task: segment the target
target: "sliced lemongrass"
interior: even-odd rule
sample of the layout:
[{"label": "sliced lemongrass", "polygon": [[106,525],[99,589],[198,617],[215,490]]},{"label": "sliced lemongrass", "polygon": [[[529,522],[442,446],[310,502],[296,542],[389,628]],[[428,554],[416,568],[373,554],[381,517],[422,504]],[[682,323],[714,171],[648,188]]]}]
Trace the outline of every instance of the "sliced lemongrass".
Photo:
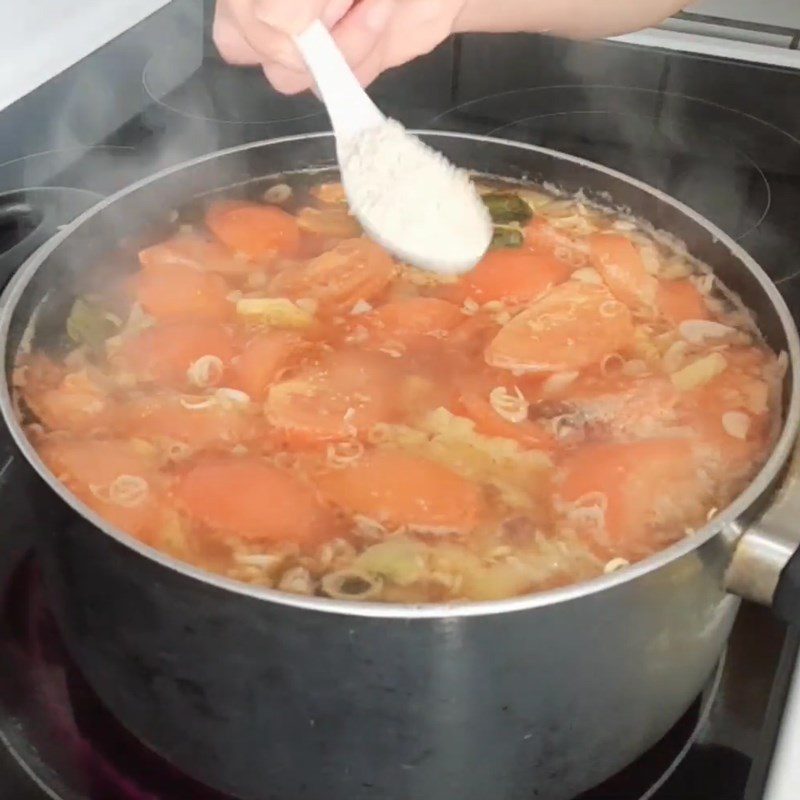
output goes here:
[{"label": "sliced lemongrass", "polygon": [[216,390],[214,395],[220,402],[242,406],[248,405],[251,401],[250,397],[246,392],[229,387],[221,387]]},{"label": "sliced lemongrass", "polygon": [[579,371],[563,371],[551,375],[542,383],[542,393],[546,396],[551,396],[559,394],[569,387],[579,376]]},{"label": "sliced lemongrass", "polygon": [[493,388],[489,395],[489,401],[491,406],[496,413],[504,419],[513,423],[518,423],[527,419],[529,410],[529,404],[519,389],[514,386],[514,393],[509,392],[503,385]]},{"label": "sliced lemongrass", "polygon": [[715,340],[724,339],[736,333],[736,329],[724,324],[710,320],[694,319],[681,321],[678,326],[678,330],[683,339],[693,344],[701,345],[711,340]]},{"label": "sliced lemongrass", "polygon": [[630,562],[624,558],[618,557],[612,559],[605,564],[604,569],[604,574],[609,574],[617,572],[630,566]]},{"label": "sliced lemongrass", "polygon": [[575,270],[571,275],[572,279],[585,283],[596,285],[602,285],[603,281],[599,272],[593,268],[589,267],[583,267]]},{"label": "sliced lemongrass", "polygon": [[267,203],[280,205],[287,202],[292,197],[293,191],[291,187],[288,184],[283,183],[270,186],[263,194],[263,198]]},{"label": "sliced lemongrass", "polygon": [[191,364],[187,370],[187,379],[191,385],[203,388],[215,385],[222,377],[224,370],[224,366],[222,360],[217,356],[209,354],[200,357]]},{"label": "sliced lemongrass", "polygon": [[721,353],[713,352],[692,362],[671,375],[672,384],[681,391],[689,391],[706,384],[715,377],[723,372],[727,367],[727,361]]},{"label": "sliced lemongrass", "polygon": [[305,595],[312,595],[315,590],[315,583],[308,569],[301,566],[296,566],[285,571],[278,582],[277,588],[283,591]]},{"label": "sliced lemongrass", "polygon": [[727,434],[736,439],[743,440],[747,438],[751,425],[751,419],[749,415],[744,412],[738,411],[729,411],[722,414],[721,420],[723,428]]},{"label": "sliced lemongrass", "polygon": [[379,576],[355,569],[344,569],[324,575],[321,584],[323,592],[334,599],[340,599],[362,601],[376,598],[381,594],[383,587],[383,581]]}]

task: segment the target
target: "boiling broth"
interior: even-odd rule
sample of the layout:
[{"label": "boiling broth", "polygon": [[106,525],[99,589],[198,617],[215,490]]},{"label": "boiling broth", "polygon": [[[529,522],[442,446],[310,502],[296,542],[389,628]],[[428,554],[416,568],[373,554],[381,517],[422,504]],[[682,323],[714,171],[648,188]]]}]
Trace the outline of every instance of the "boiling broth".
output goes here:
[{"label": "boiling broth", "polygon": [[709,271],[669,238],[626,216],[534,186],[487,183],[481,191],[495,223],[494,246],[474,270],[460,278],[443,278],[397,262],[363,235],[337,182],[275,182],[258,198],[206,200],[179,219],[173,235],[142,250],[136,272],[112,293],[78,298],[67,321],[68,353],[56,356],[37,347],[21,356],[13,377],[28,435],[50,469],[76,496],[110,522],[164,553],[237,580],[296,593],[400,603],[498,599],[565,585],[629,566],[693,532],[734,498],[764,461],[775,433],[783,360],[764,346],[747,313],[723,294]]}]

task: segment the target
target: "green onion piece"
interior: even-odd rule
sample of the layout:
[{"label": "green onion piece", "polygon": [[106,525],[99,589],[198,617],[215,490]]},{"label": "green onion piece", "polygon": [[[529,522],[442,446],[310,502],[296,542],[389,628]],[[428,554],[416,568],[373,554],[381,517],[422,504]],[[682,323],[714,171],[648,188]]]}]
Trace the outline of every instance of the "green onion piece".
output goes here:
[{"label": "green onion piece", "polygon": [[66,323],[66,331],[71,341],[78,345],[83,345],[94,351],[101,351],[107,339],[116,333],[119,327],[112,316],[105,310],[83,298],[78,298],[73,305]]},{"label": "green onion piece", "polygon": [[425,570],[425,556],[427,549],[425,545],[399,535],[397,535],[369,547],[357,558],[353,565],[355,568],[374,575],[378,575],[390,582],[400,586],[409,586],[421,577]]},{"label": "green onion piece", "polygon": [[494,223],[499,224],[517,223],[526,224],[533,216],[532,208],[517,194],[501,192],[483,194],[482,199],[487,208]]},{"label": "green onion piece", "polygon": [[494,230],[490,246],[490,249],[517,248],[522,246],[524,239],[522,231],[518,228],[496,226]]}]

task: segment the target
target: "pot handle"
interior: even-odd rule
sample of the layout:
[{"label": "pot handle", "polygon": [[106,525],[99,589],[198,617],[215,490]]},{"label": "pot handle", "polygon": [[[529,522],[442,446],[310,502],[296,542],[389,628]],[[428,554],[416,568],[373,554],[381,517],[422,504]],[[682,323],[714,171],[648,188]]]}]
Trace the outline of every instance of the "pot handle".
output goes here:
[{"label": "pot handle", "polygon": [[776,614],[790,624],[800,627],[800,441],[795,446],[780,488],[763,513],[738,538],[733,555],[725,576],[726,589],[747,599],[772,607]]}]

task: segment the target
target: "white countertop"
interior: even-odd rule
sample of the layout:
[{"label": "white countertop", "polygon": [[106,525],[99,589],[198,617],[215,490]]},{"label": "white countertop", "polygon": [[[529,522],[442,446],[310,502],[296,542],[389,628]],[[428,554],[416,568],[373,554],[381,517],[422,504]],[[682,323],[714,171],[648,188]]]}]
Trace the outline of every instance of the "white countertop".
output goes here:
[{"label": "white countertop", "polygon": [[787,47],[781,47],[682,31],[649,28],[642,31],[613,38],[613,40],[631,44],[661,48],[740,61],[765,64],[793,69],[800,69],[800,50],[792,50]]},{"label": "white countertop", "polygon": [[661,26],[619,37],[619,41],[716,57],[796,69],[800,69],[800,50],[791,49],[794,37],[800,29],[800,2],[796,0],[698,0],[686,7],[687,16],[668,20]]},{"label": "white countertop", "polygon": [[752,22],[768,25],[781,26],[787,28],[800,29],[800,3],[796,0],[697,0],[684,9],[688,12],[747,22]]},{"label": "white countertop", "polygon": [[0,71],[0,109],[4,108],[63,71],[159,9],[167,4],[169,0],[26,0],[13,4],[13,11],[4,14],[0,34],[0,52],[3,56],[4,67]]}]

